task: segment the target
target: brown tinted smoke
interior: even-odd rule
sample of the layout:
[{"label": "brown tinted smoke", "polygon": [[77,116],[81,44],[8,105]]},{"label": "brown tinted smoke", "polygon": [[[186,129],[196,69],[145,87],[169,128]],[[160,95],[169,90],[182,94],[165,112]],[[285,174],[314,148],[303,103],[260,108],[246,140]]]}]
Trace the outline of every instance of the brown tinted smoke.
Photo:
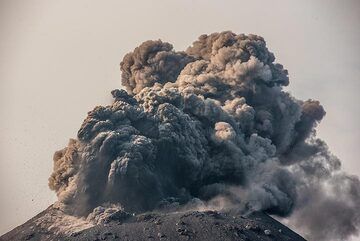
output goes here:
[{"label": "brown tinted smoke", "polygon": [[147,41],[125,56],[121,63],[122,83],[126,90],[113,90],[114,102],[108,106],[99,106],[90,112],[79,130],[77,139],[72,139],[67,147],[54,155],[54,171],[49,180],[49,187],[55,191],[65,211],[72,214],[86,216],[95,208],[106,203],[120,204],[125,210],[139,212],[153,209],[165,204],[174,202],[185,204],[193,200],[208,201],[220,196],[226,198],[234,205],[245,211],[260,210],[287,218],[312,240],[333,240],[346,239],[358,232],[360,221],[360,183],[357,177],[347,175],[340,170],[340,161],[330,153],[325,143],[316,137],[315,128],[325,114],[323,107],[315,100],[300,101],[283,91],[282,87],[289,84],[287,72],[282,65],[275,63],[275,57],[267,48],[263,38],[255,35],[236,35],[232,31],[200,36],[185,52],[174,51],[171,44],[160,41]]}]

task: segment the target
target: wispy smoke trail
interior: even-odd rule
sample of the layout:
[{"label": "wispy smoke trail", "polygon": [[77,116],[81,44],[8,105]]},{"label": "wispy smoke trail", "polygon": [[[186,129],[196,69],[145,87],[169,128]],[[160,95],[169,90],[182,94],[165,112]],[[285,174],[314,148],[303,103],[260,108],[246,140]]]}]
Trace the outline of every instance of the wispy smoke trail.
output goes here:
[{"label": "wispy smoke trail", "polygon": [[105,203],[119,204],[126,210],[139,212],[156,208],[162,203],[175,201],[184,205],[195,198],[206,202],[218,197],[225,198],[246,211],[260,210],[286,218],[312,240],[335,240],[346,239],[359,232],[360,216],[360,183],[357,177],[347,175],[340,170],[340,161],[330,153],[325,143],[316,137],[315,128],[325,114],[323,107],[315,100],[300,101],[283,91],[282,87],[289,84],[287,72],[282,65],[274,63],[275,57],[267,48],[264,39],[255,35],[236,35],[232,31],[200,36],[185,52],[175,52],[171,44],[160,41],[147,41],[125,56],[121,63],[122,83],[126,90],[114,90],[112,94],[115,100],[110,106],[98,106],[90,112],[79,130],[77,139],[72,139],[67,147],[54,155],[54,171],[49,180],[49,187],[56,191],[60,202],[68,213],[85,216],[95,208]]}]

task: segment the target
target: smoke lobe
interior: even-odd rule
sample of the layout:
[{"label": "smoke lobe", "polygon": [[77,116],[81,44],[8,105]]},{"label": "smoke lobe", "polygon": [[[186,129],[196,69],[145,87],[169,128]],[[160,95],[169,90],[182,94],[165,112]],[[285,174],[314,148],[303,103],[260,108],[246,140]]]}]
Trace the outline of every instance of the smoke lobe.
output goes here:
[{"label": "smoke lobe", "polygon": [[311,240],[333,240],[346,239],[358,233],[360,222],[360,183],[358,177],[347,175],[340,170],[341,163],[328,149],[325,143],[316,137],[315,128],[326,113],[317,100],[300,101],[296,99],[282,89],[289,84],[288,73],[267,48],[263,38],[255,35],[236,35],[230,31],[201,36],[184,52],[176,52],[170,43],[159,41],[146,41],[125,56],[121,64],[123,90],[111,91],[115,101],[109,106],[98,106],[89,112],[78,133],[77,139],[71,139],[67,147],[54,154],[54,170],[49,179],[49,187],[56,192],[64,211],[73,215],[86,216],[96,208],[106,203],[120,205],[125,211],[140,212],[155,209],[165,202],[176,202],[184,205],[195,200],[206,202],[220,198],[245,211],[261,210],[287,219],[289,223],[293,225]]}]

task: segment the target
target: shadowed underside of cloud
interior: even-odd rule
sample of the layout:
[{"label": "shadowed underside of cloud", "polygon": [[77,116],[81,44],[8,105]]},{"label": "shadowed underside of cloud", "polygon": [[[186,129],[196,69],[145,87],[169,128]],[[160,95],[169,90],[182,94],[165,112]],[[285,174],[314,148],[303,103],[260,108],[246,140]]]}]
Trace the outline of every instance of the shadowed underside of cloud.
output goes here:
[{"label": "shadowed underside of cloud", "polygon": [[200,36],[185,52],[176,52],[170,43],[159,41],[146,41],[125,56],[121,63],[122,83],[126,90],[112,90],[114,101],[110,106],[98,106],[89,112],[78,133],[77,139],[71,139],[68,146],[54,154],[54,170],[49,180],[50,189],[55,190],[64,211],[72,215],[86,216],[100,205],[117,204],[128,211],[139,212],[155,209],[167,203],[187,204],[195,199],[205,204],[219,197],[226,201],[226,206],[239,208],[246,212],[259,210],[287,218],[291,224],[312,240],[333,240],[346,239],[358,233],[360,221],[360,183],[357,177],[348,175],[340,170],[340,161],[330,153],[326,144],[316,137],[315,128],[325,114],[323,107],[315,100],[298,101],[282,88],[289,84],[288,74],[281,64],[275,63],[275,57],[267,48],[263,38],[255,35],[236,35],[232,31]]}]

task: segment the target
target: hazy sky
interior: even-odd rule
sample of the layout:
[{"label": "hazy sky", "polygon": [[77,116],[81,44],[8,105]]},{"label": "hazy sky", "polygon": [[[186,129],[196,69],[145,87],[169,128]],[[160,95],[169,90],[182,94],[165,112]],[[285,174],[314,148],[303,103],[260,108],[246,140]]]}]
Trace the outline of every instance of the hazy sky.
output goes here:
[{"label": "hazy sky", "polygon": [[54,1],[29,1],[0,0],[0,215],[0,235],[10,230],[44,209],[56,200],[55,194],[47,188],[47,179],[52,169],[52,156],[54,151],[64,147],[70,137],[74,137],[88,111],[96,105],[111,103],[110,90],[121,87],[119,65],[123,55],[147,39],[160,39],[173,43],[176,50],[183,50],[201,34],[232,29],[236,33],[254,33],[264,37],[270,50],[274,52],[278,62],[283,64],[290,72],[290,85],[287,89],[300,99],[314,98],[321,101],[328,113],[318,129],[318,135],[327,142],[334,154],[342,160],[344,169],[353,174],[360,175],[359,150],[360,134],[359,130],[360,76],[360,1],[350,0],[253,1],[170,0],[136,1]]}]

